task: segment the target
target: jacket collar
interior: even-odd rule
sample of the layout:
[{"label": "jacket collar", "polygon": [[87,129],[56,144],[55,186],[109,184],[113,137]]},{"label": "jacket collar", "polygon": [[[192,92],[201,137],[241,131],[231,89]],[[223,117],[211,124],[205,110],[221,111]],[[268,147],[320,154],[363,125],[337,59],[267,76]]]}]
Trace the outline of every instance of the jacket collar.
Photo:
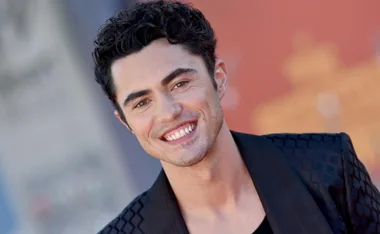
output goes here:
[{"label": "jacket collar", "polygon": [[[287,163],[284,155],[271,141],[264,137],[234,132],[231,132],[249,172],[265,211],[273,231],[277,234],[298,233],[303,234],[329,234],[333,232],[309,192],[298,177]],[[146,204],[146,217],[147,221],[143,222],[149,232],[147,233],[166,234],[174,233],[179,234],[189,234],[185,222],[182,216],[174,194],[169,182],[164,172],[162,170],[156,181],[148,192],[148,200]]]}]

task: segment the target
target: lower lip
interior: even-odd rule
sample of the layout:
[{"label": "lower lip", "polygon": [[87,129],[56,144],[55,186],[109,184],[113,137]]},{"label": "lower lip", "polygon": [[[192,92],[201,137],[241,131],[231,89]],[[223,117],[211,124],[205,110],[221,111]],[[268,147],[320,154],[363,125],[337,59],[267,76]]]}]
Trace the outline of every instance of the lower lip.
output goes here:
[{"label": "lower lip", "polygon": [[197,128],[197,125],[195,125],[195,126],[191,133],[184,136],[179,139],[171,141],[169,141],[165,140],[166,143],[173,145],[183,144],[190,140],[193,136],[194,135]]}]

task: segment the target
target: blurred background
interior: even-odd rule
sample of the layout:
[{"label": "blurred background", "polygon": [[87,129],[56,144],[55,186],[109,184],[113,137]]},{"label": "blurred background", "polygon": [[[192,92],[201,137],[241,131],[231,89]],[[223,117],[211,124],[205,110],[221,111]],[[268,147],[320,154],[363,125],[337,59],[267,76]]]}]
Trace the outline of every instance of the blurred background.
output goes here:
[{"label": "blurred background", "polygon": [[[100,25],[111,15],[135,2],[122,0],[0,0],[0,234],[51,234],[96,233],[123,209],[129,201],[152,184],[160,168],[160,164],[144,153],[135,138],[114,118],[112,108],[93,78],[91,53],[93,46],[92,42]],[[257,134],[280,132],[347,132],[352,138],[358,154],[368,169],[376,186],[380,186],[380,2],[376,0],[322,0],[314,1],[292,0],[240,0],[192,0],[195,6],[202,10],[214,26],[218,39],[218,56],[226,60],[230,76],[230,85],[223,104],[230,128],[239,131]]]}]

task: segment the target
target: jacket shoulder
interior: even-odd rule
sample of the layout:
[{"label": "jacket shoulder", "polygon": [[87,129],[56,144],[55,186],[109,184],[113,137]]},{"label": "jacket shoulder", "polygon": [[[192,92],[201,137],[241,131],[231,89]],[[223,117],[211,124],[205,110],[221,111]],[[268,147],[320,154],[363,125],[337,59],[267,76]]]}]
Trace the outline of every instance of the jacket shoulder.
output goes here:
[{"label": "jacket shoulder", "polygon": [[101,230],[98,234],[131,234],[144,233],[140,226],[143,221],[144,217],[143,212],[144,214],[144,208],[147,201],[147,196],[148,190],[139,195],[128,204],[121,213]]},{"label": "jacket shoulder", "polygon": [[305,181],[309,181],[310,177],[313,180],[323,180],[323,178],[316,178],[316,172],[320,176],[328,177],[331,179],[330,183],[339,178],[339,180],[343,179],[342,175],[343,171],[343,160],[342,151],[344,142],[343,138],[346,138],[347,135],[343,133],[304,133],[300,134],[284,133],[280,134],[273,134],[265,135],[266,138],[272,142],[274,146],[278,148],[283,154],[289,163],[302,177],[306,178]]},{"label": "jacket shoulder", "polygon": [[296,149],[303,150],[313,150],[334,152],[340,154],[341,154],[342,143],[342,139],[347,137],[348,135],[344,133],[304,133],[300,134],[292,133],[277,133],[275,134],[269,134],[262,136],[268,139],[273,142],[272,143],[278,147],[283,151],[287,151],[291,149],[296,150]]}]

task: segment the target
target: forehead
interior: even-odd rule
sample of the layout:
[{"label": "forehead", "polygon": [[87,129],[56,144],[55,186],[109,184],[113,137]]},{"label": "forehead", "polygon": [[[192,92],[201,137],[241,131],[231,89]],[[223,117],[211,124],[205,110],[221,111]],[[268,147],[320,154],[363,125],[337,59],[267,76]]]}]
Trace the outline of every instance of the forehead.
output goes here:
[{"label": "forehead", "polygon": [[197,70],[202,69],[202,63],[200,57],[191,54],[180,45],[172,45],[165,39],[161,39],[153,42],[149,45],[139,52],[119,59],[111,66],[111,71],[117,94],[122,94],[119,92],[136,91],[135,89],[146,89],[153,85],[157,84],[167,75],[177,68],[193,68]]}]

